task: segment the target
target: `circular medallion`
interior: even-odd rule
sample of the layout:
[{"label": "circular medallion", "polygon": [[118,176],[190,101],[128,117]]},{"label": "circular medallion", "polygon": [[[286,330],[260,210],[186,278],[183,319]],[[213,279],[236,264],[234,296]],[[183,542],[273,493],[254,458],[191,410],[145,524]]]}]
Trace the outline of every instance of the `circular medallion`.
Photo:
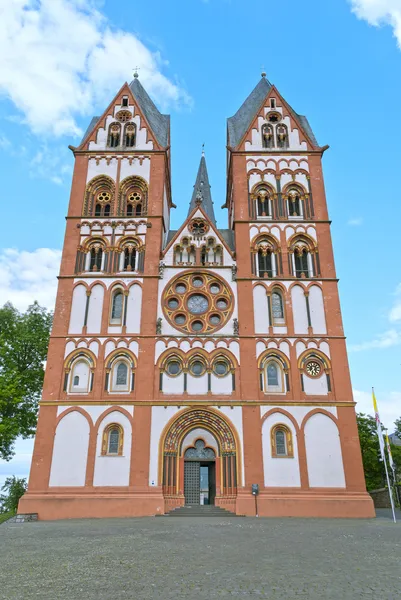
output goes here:
[{"label": "circular medallion", "polygon": [[162,302],[164,314],[166,318],[174,328],[188,334],[211,333],[220,329],[226,324],[232,313],[234,305],[234,297],[228,284],[222,278],[212,273],[206,272],[192,273],[188,272],[173,279],[164,292]]},{"label": "circular medallion", "polygon": [[321,370],[322,368],[320,363],[316,361],[312,360],[306,364],[305,369],[307,374],[311,377],[317,377],[321,374]]}]

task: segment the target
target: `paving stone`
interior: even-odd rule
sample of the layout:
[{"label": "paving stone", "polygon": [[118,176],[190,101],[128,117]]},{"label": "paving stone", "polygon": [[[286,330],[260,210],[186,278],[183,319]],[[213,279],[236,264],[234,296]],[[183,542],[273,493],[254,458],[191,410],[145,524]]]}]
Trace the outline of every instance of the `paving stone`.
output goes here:
[{"label": "paving stone", "polygon": [[219,518],[155,518],[57,521],[50,522],[6,523],[0,528],[0,599],[5,600],[73,600],[77,599],[182,600],[284,599],[331,600],[363,599],[398,600],[401,596],[401,523],[394,525],[385,512],[386,517],[368,520]]}]

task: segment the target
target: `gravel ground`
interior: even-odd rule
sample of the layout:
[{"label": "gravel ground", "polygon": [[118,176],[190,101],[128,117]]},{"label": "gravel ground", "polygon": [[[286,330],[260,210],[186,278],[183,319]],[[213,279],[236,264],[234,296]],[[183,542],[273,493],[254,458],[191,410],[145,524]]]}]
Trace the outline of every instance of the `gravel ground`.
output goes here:
[{"label": "gravel ground", "polygon": [[295,599],[363,599],[397,600],[401,599],[401,521],[396,525],[383,512],[381,517],[370,520],[274,519],[238,518],[156,518],[58,521],[17,524],[10,522],[0,526],[0,599],[5,600],[77,600],[155,600],[208,600],[224,598]]}]

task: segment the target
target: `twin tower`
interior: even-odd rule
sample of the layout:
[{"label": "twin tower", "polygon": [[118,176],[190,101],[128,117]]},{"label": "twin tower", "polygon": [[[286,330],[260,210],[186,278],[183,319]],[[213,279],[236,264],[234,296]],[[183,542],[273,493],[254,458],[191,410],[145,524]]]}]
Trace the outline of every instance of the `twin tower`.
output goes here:
[{"label": "twin tower", "polygon": [[75,163],[55,312],[28,491],[20,502],[19,513],[38,513],[40,519],[91,517],[121,517],[162,514],[183,505],[214,504],[241,515],[255,515],[252,483],[259,486],[258,507],[260,516],[373,517],[373,503],[366,493],[340,308],[321,164],[325,147],[320,147],[306,118],[296,113],[264,75],[234,116],[227,120],[227,229],[217,228],[205,160],[202,156],[186,220],[178,230],[170,230],[170,212],[173,207],[170,171],[170,117],[160,113],[137,78],[122,88],[101,116],[93,118],[79,147],[72,147]]}]

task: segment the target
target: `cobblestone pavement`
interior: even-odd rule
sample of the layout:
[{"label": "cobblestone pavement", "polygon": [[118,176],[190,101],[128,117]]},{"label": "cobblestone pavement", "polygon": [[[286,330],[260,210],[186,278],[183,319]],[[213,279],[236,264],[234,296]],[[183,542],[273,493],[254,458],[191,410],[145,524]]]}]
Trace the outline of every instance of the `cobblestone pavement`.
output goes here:
[{"label": "cobblestone pavement", "polygon": [[77,600],[155,600],[272,599],[363,599],[397,600],[401,599],[401,521],[396,525],[388,518],[365,520],[277,519],[236,518],[168,518],[158,518],[60,521],[19,524],[7,523],[0,527],[0,599],[5,600]]}]

